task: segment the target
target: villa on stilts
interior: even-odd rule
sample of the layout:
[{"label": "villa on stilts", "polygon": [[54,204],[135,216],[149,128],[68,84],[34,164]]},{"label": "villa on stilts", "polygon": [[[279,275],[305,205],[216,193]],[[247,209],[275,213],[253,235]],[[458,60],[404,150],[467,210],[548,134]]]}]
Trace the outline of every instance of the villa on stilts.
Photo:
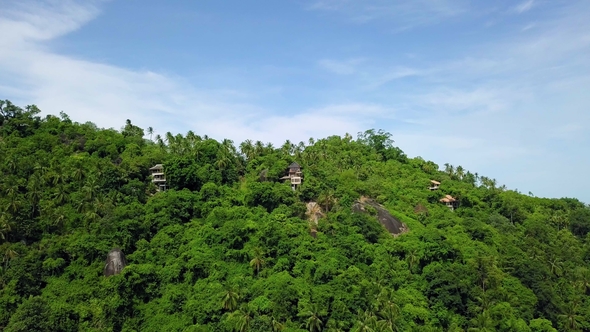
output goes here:
[{"label": "villa on stilts", "polygon": [[453,211],[458,207],[459,203],[457,199],[449,195],[446,195],[444,198],[440,199],[440,202],[445,203],[446,206],[452,211]]},{"label": "villa on stilts", "polygon": [[152,167],[149,169],[151,173],[152,179],[152,183],[156,184],[157,190],[158,191],[165,191],[167,188],[165,175],[164,171],[163,166],[162,164],[156,164],[156,165]]},{"label": "villa on stilts", "polygon": [[280,179],[290,183],[293,190],[296,190],[299,185],[301,185],[302,181],[303,175],[301,171],[301,167],[298,163],[294,162],[289,165],[288,170],[288,175],[284,176]]}]

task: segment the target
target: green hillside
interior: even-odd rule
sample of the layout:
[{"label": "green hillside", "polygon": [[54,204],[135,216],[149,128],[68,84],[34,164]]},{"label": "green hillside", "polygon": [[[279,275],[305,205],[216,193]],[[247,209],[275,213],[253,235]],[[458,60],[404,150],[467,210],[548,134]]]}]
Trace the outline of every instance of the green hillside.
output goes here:
[{"label": "green hillside", "polygon": [[[120,131],[71,121],[67,115],[40,117],[36,106],[22,108],[0,101],[0,274],[0,331],[527,331],[590,331],[590,208],[574,198],[544,199],[509,190],[494,180],[458,166],[436,164],[418,157],[409,158],[393,144],[394,135],[372,129],[357,136],[334,137],[276,147],[260,142],[218,141],[190,132],[185,135],[157,135],[128,121]],[[380,224],[372,207],[365,213],[353,213],[352,206],[360,199],[374,199],[410,229],[394,237]],[[104,277],[105,259],[112,248],[121,248],[128,264],[120,274]],[[300,164],[304,182],[294,190],[282,179],[292,161]],[[148,169],[162,163],[169,189],[158,193]],[[439,201],[448,194],[458,201],[454,211]],[[316,202],[317,224],[309,219],[308,202]],[[432,179],[441,182],[439,190],[429,190]]]}]

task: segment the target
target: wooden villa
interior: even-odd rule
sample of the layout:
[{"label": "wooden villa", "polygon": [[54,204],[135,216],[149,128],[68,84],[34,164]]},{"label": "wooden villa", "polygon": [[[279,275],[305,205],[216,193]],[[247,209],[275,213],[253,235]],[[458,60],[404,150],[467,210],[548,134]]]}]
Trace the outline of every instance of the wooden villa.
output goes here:
[{"label": "wooden villa", "polygon": [[440,202],[445,203],[447,207],[452,210],[452,211],[458,207],[458,200],[451,196],[450,195],[446,195],[444,198],[440,199]]},{"label": "wooden villa", "polygon": [[166,180],[164,171],[163,166],[162,164],[156,164],[156,165],[152,167],[149,169],[151,173],[152,178],[152,182],[156,185],[158,191],[165,191],[167,188],[166,184]]},{"label": "wooden villa", "polygon": [[438,190],[440,185],[440,182],[434,180],[430,180],[431,184],[429,188],[431,191]]},{"label": "wooden villa", "polygon": [[291,184],[292,189],[295,190],[302,182],[302,178],[303,176],[301,171],[301,167],[298,163],[294,162],[289,165],[288,170],[288,175],[282,177],[281,180],[285,180],[285,182],[290,182]]}]

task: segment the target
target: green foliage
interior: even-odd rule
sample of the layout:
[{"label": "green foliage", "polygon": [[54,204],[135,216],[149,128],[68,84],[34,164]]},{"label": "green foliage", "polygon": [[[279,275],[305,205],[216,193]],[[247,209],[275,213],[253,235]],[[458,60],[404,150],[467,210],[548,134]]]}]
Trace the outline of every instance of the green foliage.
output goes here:
[{"label": "green foliage", "polygon": [[[67,115],[39,117],[35,105],[22,109],[6,101],[0,101],[0,216],[0,329],[7,331],[457,331],[575,331],[590,330],[590,208],[575,199],[546,199],[526,196],[498,185],[495,180],[446,163],[442,171],[433,162],[406,156],[385,131],[367,130],[355,140],[348,134],[297,144],[288,141],[279,148],[260,142],[245,141],[236,148],[230,140],[217,141],[197,134],[153,136],[154,128],[145,131],[127,121],[120,131],[72,122]],[[393,237],[379,224],[377,209],[367,205],[367,213],[353,213],[350,208],[362,195],[376,200],[410,228],[409,232]],[[118,246],[127,256],[127,265],[119,275],[103,277],[106,253]],[[301,165],[305,181],[296,191],[280,180],[293,160]],[[157,193],[149,174],[149,167],[162,162],[170,190]],[[453,212],[438,201],[446,194],[459,198],[459,207]],[[307,210],[306,202],[315,202],[317,222]],[[432,179],[442,182],[439,191],[427,190]]]}]

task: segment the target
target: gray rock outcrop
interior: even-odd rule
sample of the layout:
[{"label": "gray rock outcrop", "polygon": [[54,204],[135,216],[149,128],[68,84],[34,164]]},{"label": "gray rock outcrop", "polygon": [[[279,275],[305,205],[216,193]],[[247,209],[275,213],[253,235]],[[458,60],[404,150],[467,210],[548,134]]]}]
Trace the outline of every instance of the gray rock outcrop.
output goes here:
[{"label": "gray rock outcrop", "polygon": [[104,276],[110,276],[118,274],[125,268],[127,262],[126,261],[124,253],[119,249],[115,248],[108,253],[105,265],[104,272]]},{"label": "gray rock outcrop", "polygon": [[352,207],[353,212],[358,213],[364,213],[375,214],[373,213],[369,213],[369,210],[375,210],[377,219],[393,236],[397,236],[408,231],[408,226],[390,214],[386,208],[369,198],[363,197],[354,203]]}]

